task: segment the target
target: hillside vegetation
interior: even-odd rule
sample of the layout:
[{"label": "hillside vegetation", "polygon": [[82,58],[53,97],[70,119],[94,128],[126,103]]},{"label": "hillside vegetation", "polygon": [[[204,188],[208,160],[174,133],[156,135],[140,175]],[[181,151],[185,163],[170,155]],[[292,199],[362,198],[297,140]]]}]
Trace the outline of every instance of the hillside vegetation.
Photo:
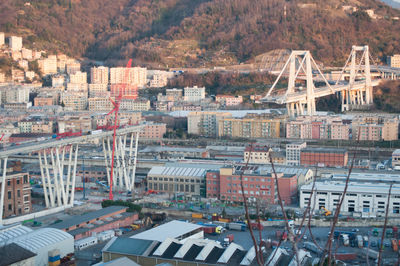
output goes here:
[{"label": "hillside vegetation", "polygon": [[[316,59],[328,65],[341,65],[350,51],[352,45],[369,44],[375,58],[400,52],[400,21],[391,20],[395,16],[400,16],[400,11],[389,7],[377,0],[205,0],[35,0],[28,2],[24,0],[1,0],[0,5],[0,31],[24,36],[28,46],[64,52],[70,55],[105,61],[111,64],[134,57],[136,65],[149,65],[159,67],[183,67],[225,65],[241,63],[269,50],[282,48],[311,50]],[[349,14],[342,10],[343,4],[357,7],[359,11]],[[363,11],[372,8],[381,19],[372,19]]]}]

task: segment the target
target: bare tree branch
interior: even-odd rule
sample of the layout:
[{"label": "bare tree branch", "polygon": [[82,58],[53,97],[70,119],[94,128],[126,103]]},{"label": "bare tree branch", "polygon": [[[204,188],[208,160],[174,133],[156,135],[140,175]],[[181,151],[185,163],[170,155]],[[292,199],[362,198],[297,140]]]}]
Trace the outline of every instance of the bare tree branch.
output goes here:
[{"label": "bare tree branch", "polygon": [[383,248],[384,244],[384,239],[386,231],[388,218],[389,208],[390,204],[390,200],[393,184],[392,182],[390,185],[387,201],[386,209],[385,214],[385,218],[384,225],[382,233],[380,246],[379,249],[378,263],[376,264],[379,266],[381,265]]}]

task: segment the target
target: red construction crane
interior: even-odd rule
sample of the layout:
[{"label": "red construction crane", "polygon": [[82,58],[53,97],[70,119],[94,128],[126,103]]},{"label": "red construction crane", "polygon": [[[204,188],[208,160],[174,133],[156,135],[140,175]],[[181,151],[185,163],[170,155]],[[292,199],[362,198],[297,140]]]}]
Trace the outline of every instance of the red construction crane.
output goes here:
[{"label": "red construction crane", "polygon": [[[109,200],[113,200],[113,183],[114,161],[115,150],[116,136],[116,129],[117,129],[119,125],[118,120],[118,115],[120,104],[120,102],[122,98],[122,92],[125,88],[120,88],[118,95],[118,96],[115,97],[115,102],[111,97],[110,100],[114,107],[106,116],[110,115],[114,112],[115,120],[114,118],[113,133],[113,143],[112,148],[111,169],[110,178],[109,191]],[[124,82],[121,87],[128,86],[128,82],[129,68],[130,68],[132,63],[132,59],[130,59],[127,64],[125,73]]]}]

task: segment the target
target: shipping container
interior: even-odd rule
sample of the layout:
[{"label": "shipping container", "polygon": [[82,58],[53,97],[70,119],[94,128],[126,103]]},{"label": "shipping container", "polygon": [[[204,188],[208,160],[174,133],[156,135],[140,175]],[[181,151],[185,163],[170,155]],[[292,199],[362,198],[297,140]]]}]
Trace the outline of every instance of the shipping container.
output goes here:
[{"label": "shipping container", "polygon": [[394,252],[398,252],[398,247],[397,240],[396,239],[392,239],[391,243],[392,241],[392,248]]},{"label": "shipping container", "polygon": [[230,221],[230,219],[224,218],[218,218],[219,223],[220,222],[229,223]]},{"label": "shipping container", "polygon": [[213,224],[219,226],[223,226],[221,227],[227,228],[227,223],[225,222],[217,221],[213,221]]},{"label": "shipping container", "polygon": [[335,255],[335,259],[338,260],[344,261],[348,261],[357,259],[357,254],[355,253],[336,253]]},{"label": "shipping container", "polygon": [[198,219],[202,219],[203,218],[203,214],[201,213],[192,213],[192,218]]},{"label": "shipping container", "polygon": [[205,232],[203,233],[210,234],[216,234],[216,227],[207,226],[203,226],[205,227],[202,227],[202,230]]},{"label": "shipping container", "polygon": [[115,232],[112,230],[108,230],[100,233],[97,233],[96,238],[97,236],[98,241],[101,242],[108,240],[115,236]]},{"label": "shipping container", "polygon": [[229,223],[228,225],[228,229],[233,230],[244,231],[246,230],[246,226],[245,224],[237,223]]},{"label": "shipping container", "polygon": [[282,232],[278,230],[276,232],[276,237],[279,241],[280,240],[282,236]]},{"label": "shipping container", "polygon": [[75,241],[74,246],[76,250],[81,250],[88,247],[95,245],[98,243],[98,239],[95,237],[89,237],[81,239]]}]

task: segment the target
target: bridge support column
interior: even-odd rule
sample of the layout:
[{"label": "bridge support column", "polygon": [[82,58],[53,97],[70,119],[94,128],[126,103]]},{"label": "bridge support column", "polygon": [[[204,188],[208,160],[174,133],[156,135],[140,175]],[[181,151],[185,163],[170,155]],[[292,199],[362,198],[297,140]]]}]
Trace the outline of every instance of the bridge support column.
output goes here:
[{"label": "bridge support column", "polygon": [[[62,146],[39,151],[38,154],[45,200],[46,208],[55,207],[68,207],[73,206],[76,178],[76,171],[78,152],[78,144],[73,145]],[[64,166],[68,165],[66,175],[64,173]],[[68,161],[65,160],[67,154],[68,158]]]},{"label": "bridge support column", "polygon": [[[135,177],[137,158],[137,152],[138,144],[139,132],[130,133],[130,140],[129,147],[127,147],[127,134],[118,136],[116,136],[114,165],[113,180],[113,186],[128,191],[132,191],[134,188]],[[103,139],[103,149],[108,180],[108,184],[110,184],[111,159],[112,159],[112,148],[111,139],[109,136],[107,139]]]},{"label": "bridge support column", "polygon": [[7,163],[8,157],[5,158],[1,159],[0,160],[0,167],[2,163],[3,164],[2,171],[1,184],[0,203],[0,224],[3,225],[3,218],[4,212],[3,214],[4,205],[5,191],[6,181],[7,167]]}]

